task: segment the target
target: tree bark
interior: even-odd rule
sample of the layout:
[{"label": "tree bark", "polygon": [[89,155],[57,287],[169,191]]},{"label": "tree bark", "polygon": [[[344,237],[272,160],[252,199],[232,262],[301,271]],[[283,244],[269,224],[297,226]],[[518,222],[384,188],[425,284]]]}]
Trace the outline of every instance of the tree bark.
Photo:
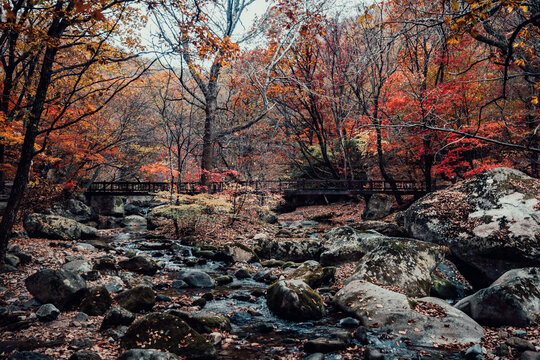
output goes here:
[{"label": "tree bark", "polygon": [[[52,69],[58,49],[55,47],[48,46],[45,52],[41,69],[39,81],[34,99],[29,116],[28,123],[21,151],[17,170],[5,212],[0,223],[0,263],[4,263],[10,234],[13,226],[16,221],[18,211],[28,183],[31,165],[34,154],[34,146],[38,134],[40,122],[52,76]],[[51,25],[48,36],[57,38],[63,33],[66,28],[67,24],[57,19]]]},{"label": "tree bark", "polygon": [[210,179],[209,173],[214,170],[214,144],[213,129],[216,117],[217,101],[217,97],[213,96],[208,96],[206,99],[206,107],[205,109],[206,115],[204,127],[203,142],[201,165],[201,184],[206,185],[209,183]]}]

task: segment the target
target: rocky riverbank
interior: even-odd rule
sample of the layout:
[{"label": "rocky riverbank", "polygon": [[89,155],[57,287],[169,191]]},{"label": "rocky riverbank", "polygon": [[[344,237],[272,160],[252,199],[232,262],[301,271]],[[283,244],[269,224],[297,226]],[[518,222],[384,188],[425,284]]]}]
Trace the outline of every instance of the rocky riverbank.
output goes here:
[{"label": "rocky riverbank", "polygon": [[[205,236],[181,236],[178,240],[158,233],[171,212],[147,209],[139,215],[129,215],[117,221],[123,229],[76,231],[81,219],[64,222],[53,214],[33,215],[26,226],[28,233],[54,238],[54,231],[62,231],[63,240],[15,239],[10,246],[10,260],[0,276],[0,326],[5,335],[0,342],[0,354],[9,359],[173,359],[184,356],[190,359],[454,359],[539,359],[540,260],[538,256],[540,223],[538,182],[510,170],[498,170],[420,200],[402,215],[392,216],[393,221],[361,221],[330,225],[327,215],[299,217],[283,214],[278,224],[258,223],[246,234],[224,242],[206,241]],[[484,286],[477,279],[487,279],[496,272],[487,267],[480,277],[469,271],[490,253],[496,260],[502,243],[496,240],[501,233],[513,239],[505,245],[508,252],[524,254],[521,258],[513,256],[493,283]],[[83,235],[95,231],[99,238],[86,240]],[[461,195],[453,208],[447,197]],[[497,229],[488,232],[482,224],[496,225]],[[158,230],[148,231],[146,225],[153,222]],[[446,240],[458,233],[460,242]],[[459,211],[459,222],[449,214]],[[518,199],[519,205],[508,202],[507,198]],[[492,187],[488,194],[477,190]],[[472,244],[465,253],[466,240]]]}]

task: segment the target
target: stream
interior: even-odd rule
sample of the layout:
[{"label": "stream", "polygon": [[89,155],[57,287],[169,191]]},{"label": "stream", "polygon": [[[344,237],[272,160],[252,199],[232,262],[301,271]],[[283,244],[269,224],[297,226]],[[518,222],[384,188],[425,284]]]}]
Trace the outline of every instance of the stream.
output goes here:
[{"label": "stream", "polygon": [[[176,289],[153,285],[156,293],[170,297],[189,296],[195,300],[205,294],[206,298],[210,297],[208,293],[212,294],[213,300],[208,301],[201,311],[211,312],[228,316],[231,320],[231,334],[237,337],[234,342],[216,346],[219,359],[283,359],[288,355],[302,353],[304,341],[318,338],[341,339],[350,342],[350,347],[363,346],[350,335],[356,329],[340,327],[339,321],[348,316],[333,307],[331,302],[332,292],[319,292],[328,305],[326,316],[320,320],[300,323],[284,320],[276,316],[268,309],[264,293],[268,285],[249,278],[240,280],[234,277],[235,270],[223,262],[198,258],[193,255],[194,247],[182,245],[179,241],[147,239],[145,231],[128,230],[109,239],[110,245],[125,254],[131,250],[146,254],[162,265],[162,271],[169,274],[171,279],[175,278],[175,272],[185,269],[204,271],[213,278],[224,275],[233,275],[234,282],[223,286],[217,286],[213,289]],[[409,346],[401,339],[393,338],[375,329],[370,329],[367,333],[370,348],[374,348],[385,354],[386,359],[402,358],[407,359],[463,359],[459,354],[450,353],[431,348]],[[337,353],[329,353],[323,358],[329,360],[345,359]],[[161,243],[172,244],[169,249],[159,249]],[[430,353],[430,357],[422,357],[418,355],[419,351]],[[256,262],[253,266],[257,269],[266,269]],[[318,235],[314,233],[310,236],[315,239]],[[170,304],[168,308],[179,308]],[[358,354],[357,360],[363,356]]]}]

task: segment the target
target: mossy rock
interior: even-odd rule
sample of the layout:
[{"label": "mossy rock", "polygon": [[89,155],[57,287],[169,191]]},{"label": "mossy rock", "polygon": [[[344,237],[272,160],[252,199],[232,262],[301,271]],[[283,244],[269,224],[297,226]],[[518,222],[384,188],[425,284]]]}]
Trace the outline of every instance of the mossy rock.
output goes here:
[{"label": "mossy rock", "polygon": [[431,276],[432,281],[431,286],[430,295],[433,296],[444,299],[456,299],[458,296],[458,292],[456,286],[451,282],[447,279],[435,273],[434,272]]},{"label": "mossy rock", "polygon": [[316,288],[333,283],[336,270],[336,267],[322,267],[318,262],[311,260],[312,261],[307,261],[300,265],[288,278],[291,279],[302,280],[312,288]]},{"label": "mossy rock", "polygon": [[111,297],[108,291],[105,287],[101,286],[88,288],[79,307],[79,311],[83,312],[91,316],[100,316],[105,314],[107,310],[111,307],[112,301]]},{"label": "mossy rock", "polygon": [[233,278],[231,275],[222,275],[224,276],[220,276],[214,279],[218,286],[226,285],[227,284],[232,283],[234,279]]},{"label": "mossy rock", "polygon": [[283,267],[283,266],[286,262],[282,260],[270,259],[271,260],[266,260],[261,262],[261,265],[264,267]]},{"label": "mossy rock", "polygon": [[200,250],[204,250],[216,252],[218,249],[218,247],[213,245],[200,245]]},{"label": "mossy rock", "polygon": [[134,322],[128,329],[121,341],[121,346],[126,349],[137,348],[144,348],[164,350],[191,359],[199,360],[216,358],[216,349],[202,336],[179,317],[166,313],[150,313]]},{"label": "mossy rock", "polygon": [[215,253],[214,251],[208,250],[195,249],[194,248],[193,253],[194,256],[208,259],[212,259],[215,257]]},{"label": "mossy rock", "polygon": [[211,312],[190,312],[174,310],[171,310],[166,313],[179,317],[189,325],[193,329],[200,333],[210,333],[216,331],[230,331],[231,329],[230,319],[222,315],[210,313]]},{"label": "mossy rock", "polygon": [[266,297],[268,308],[278,316],[286,320],[299,321],[303,321],[316,320],[322,318],[326,312],[324,303],[320,295],[301,280],[283,280],[275,283],[268,288]]},{"label": "mossy rock", "polygon": [[150,287],[141,285],[128,290],[124,291],[117,295],[115,299],[118,304],[122,307],[132,312],[148,311],[152,309],[156,302],[155,292]]}]

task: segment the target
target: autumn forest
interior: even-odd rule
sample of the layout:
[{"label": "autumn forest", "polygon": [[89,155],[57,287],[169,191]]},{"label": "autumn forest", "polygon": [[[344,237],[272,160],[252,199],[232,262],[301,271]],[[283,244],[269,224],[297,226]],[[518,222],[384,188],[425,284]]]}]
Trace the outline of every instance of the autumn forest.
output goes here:
[{"label": "autumn forest", "polygon": [[[163,230],[160,236],[179,238],[196,258],[222,262],[215,247],[219,237],[230,242],[250,232],[250,242],[262,231],[253,216],[280,227],[258,237],[257,259],[284,251],[283,261],[296,262],[295,273],[314,257],[292,257],[295,248],[270,247],[266,236],[317,239],[318,233],[308,221],[322,224],[327,241],[337,238],[353,242],[373,229],[389,236],[409,237],[450,247],[450,258],[442,248],[426,250],[411,239],[411,258],[427,261],[423,251],[435,256],[434,265],[447,256],[476,290],[487,287],[506,270],[540,265],[538,206],[529,202],[539,197],[540,157],[540,0],[390,0],[386,1],[280,0],[0,0],[0,193],[5,204],[0,225],[0,264],[7,264],[16,235],[24,229],[31,238],[72,239],[70,234],[58,236],[32,235],[28,219],[36,214],[57,215],[54,204],[78,200],[89,187],[99,182],[170,183],[169,205],[149,206],[124,200],[120,217],[110,211],[77,221],[103,229],[130,228],[129,216],[138,216],[151,229]],[[406,210],[418,197],[398,191],[404,182],[414,184],[427,193],[474,183],[499,168],[511,168],[531,180],[512,182],[532,212],[509,221],[525,221],[516,237],[532,239],[524,245],[493,245],[484,255],[505,258],[499,263],[470,262],[470,251],[422,234],[413,226],[424,214],[415,202],[403,215],[405,219],[392,218],[404,232],[391,232],[386,224],[354,227],[354,234],[333,233],[329,224],[349,226],[361,211],[366,215],[371,193],[364,195],[362,209],[347,203],[312,208],[280,215],[277,194],[245,195],[251,191],[206,194],[211,183],[262,181],[380,181],[388,186],[388,209]],[[451,191],[436,201],[445,219],[467,222],[468,230],[458,231],[455,224],[436,231],[456,240],[469,230],[482,239],[493,234],[492,222],[508,215],[489,211],[479,202],[452,208],[478,196],[460,197]],[[240,246],[227,252],[228,260],[252,262],[251,250]],[[431,294],[401,283],[387,290],[417,297]],[[223,328],[220,358],[260,358],[252,353],[228,353]],[[325,249],[315,251],[322,265],[344,264],[335,252],[324,260]],[[191,359],[215,358],[215,351],[198,349],[193,353],[176,353]],[[106,359],[119,354],[116,341],[97,350]],[[148,276],[155,272],[138,263],[124,268]],[[172,196],[185,183],[195,184],[196,192]],[[419,313],[440,312],[446,306],[428,303]],[[297,359],[286,350],[276,350],[274,358]],[[353,301],[339,291],[332,301],[343,304]],[[486,328],[482,345],[491,351],[489,337],[495,333]],[[346,266],[337,270],[336,279],[354,274]],[[338,359],[353,358],[350,344],[334,351],[350,350]],[[511,347],[509,358],[517,358],[525,349]],[[468,335],[479,331],[475,324],[462,325]],[[326,353],[324,343],[308,353]],[[507,239],[507,233],[501,230],[493,241]],[[270,309],[271,291],[279,282],[265,290]],[[531,319],[511,326],[535,326]],[[203,246],[198,238],[206,236],[214,239]],[[477,189],[490,189],[492,182],[483,182]],[[375,251],[349,261],[363,261]],[[273,296],[286,296],[279,286]],[[313,284],[302,278],[315,290],[324,282]],[[148,244],[146,250],[165,250]],[[191,286],[190,278],[177,278]],[[0,344],[0,355],[9,351]],[[345,312],[348,305],[334,305]],[[512,197],[499,203],[519,201]],[[372,261],[383,263],[386,255]],[[268,266],[287,268],[286,263]],[[59,358],[72,354],[68,349]],[[113,232],[98,236],[118,236]]]}]

